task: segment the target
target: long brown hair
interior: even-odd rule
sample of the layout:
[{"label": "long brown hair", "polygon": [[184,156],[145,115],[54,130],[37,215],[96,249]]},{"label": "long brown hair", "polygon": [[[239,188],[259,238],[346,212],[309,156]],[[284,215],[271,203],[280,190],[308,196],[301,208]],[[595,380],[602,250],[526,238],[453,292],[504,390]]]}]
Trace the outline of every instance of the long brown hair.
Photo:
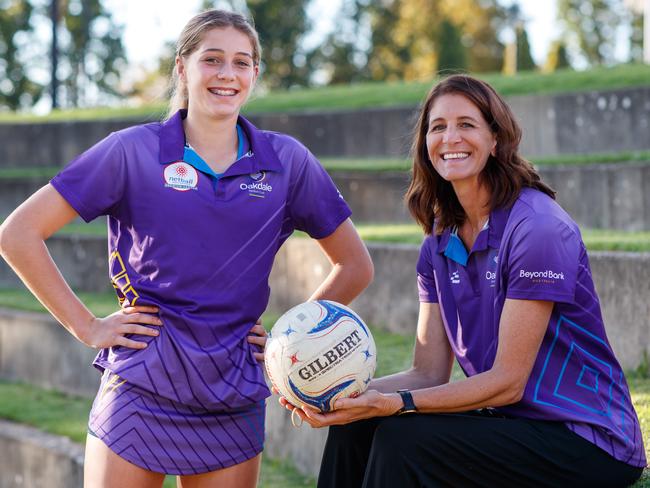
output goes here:
[{"label": "long brown hair", "polygon": [[[176,57],[186,57],[192,54],[199,46],[205,33],[211,29],[232,27],[248,36],[252,46],[253,64],[258,67],[261,57],[261,47],[258,35],[252,22],[247,20],[243,15],[237,13],[213,9],[198,14],[188,21],[182,31],[176,44]],[[166,119],[168,119],[180,109],[188,107],[188,96],[187,87],[179,78],[175,66],[172,71],[170,84],[171,88],[171,96]]]},{"label": "long brown hair", "polygon": [[481,183],[486,185],[491,194],[490,209],[498,207],[509,207],[514,203],[523,187],[530,187],[540,190],[555,199],[555,192],[543,182],[531,163],[520,156],[518,150],[521,137],[521,130],[510,108],[489,84],[467,75],[452,75],[442,80],[431,89],[421,110],[416,126],[414,138],[411,150],[413,159],[412,178],[405,197],[406,203],[413,217],[427,234],[433,233],[434,219],[436,224],[435,232],[439,233],[448,228],[462,225],[467,217],[457,197],[451,184],[440,176],[434,168],[429,158],[426,141],[430,111],[435,101],[440,97],[447,94],[455,94],[464,96],[478,108],[496,138],[496,151],[494,156],[490,155],[484,168],[479,176]]}]

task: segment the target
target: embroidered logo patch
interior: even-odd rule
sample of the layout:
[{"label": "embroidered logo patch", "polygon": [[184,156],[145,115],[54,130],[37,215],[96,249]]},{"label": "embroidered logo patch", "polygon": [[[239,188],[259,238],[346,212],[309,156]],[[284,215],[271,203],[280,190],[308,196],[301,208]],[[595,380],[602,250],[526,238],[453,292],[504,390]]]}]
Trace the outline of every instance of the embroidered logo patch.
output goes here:
[{"label": "embroidered logo patch", "polygon": [[198,180],[198,174],[194,167],[182,161],[179,161],[174,163],[167,165],[164,170],[165,187],[168,187],[178,191],[197,190]]},{"label": "embroidered logo patch", "polygon": [[265,198],[265,194],[272,192],[273,189],[271,185],[264,181],[266,177],[266,173],[264,171],[260,171],[249,175],[252,181],[248,183],[240,183],[240,190],[244,191],[248,191],[249,196],[260,198]]}]

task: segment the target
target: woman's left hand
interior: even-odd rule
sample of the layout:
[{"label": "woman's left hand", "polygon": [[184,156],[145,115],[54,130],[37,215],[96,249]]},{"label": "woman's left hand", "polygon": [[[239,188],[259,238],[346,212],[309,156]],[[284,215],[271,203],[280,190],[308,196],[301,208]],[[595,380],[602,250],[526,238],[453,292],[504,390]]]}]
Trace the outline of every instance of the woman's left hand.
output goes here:
[{"label": "woman's left hand", "polygon": [[280,397],[280,403],[290,411],[296,410],[296,414],[300,416],[302,420],[308,423],[314,428],[319,428],[334,425],[341,425],[369,418],[394,415],[402,406],[402,400],[398,394],[384,394],[374,390],[369,390],[355,398],[343,398],[336,401],[334,411],[327,413],[321,413],[307,406],[298,408],[288,402],[284,397]]},{"label": "woman's left hand", "polygon": [[256,323],[250,330],[251,335],[247,336],[247,341],[251,344],[256,345],[259,352],[253,352],[254,357],[258,362],[263,363],[264,361],[264,353],[266,342],[267,342],[268,334],[261,322],[260,318]]}]

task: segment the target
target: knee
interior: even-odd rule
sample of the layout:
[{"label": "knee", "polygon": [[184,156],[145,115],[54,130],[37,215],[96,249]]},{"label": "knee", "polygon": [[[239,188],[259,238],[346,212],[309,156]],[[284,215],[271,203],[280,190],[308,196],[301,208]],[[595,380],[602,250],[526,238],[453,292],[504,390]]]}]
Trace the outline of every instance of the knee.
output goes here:
[{"label": "knee", "polygon": [[334,425],[329,427],[328,442],[342,447],[358,443],[360,439],[371,437],[375,427],[366,421],[359,421],[344,425]]},{"label": "knee", "polygon": [[412,433],[405,429],[405,417],[391,417],[386,419],[377,427],[373,441],[373,450],[377,453],[384,453],[392,457],[395,454],[406,453],[412,447],[414,439]]}]

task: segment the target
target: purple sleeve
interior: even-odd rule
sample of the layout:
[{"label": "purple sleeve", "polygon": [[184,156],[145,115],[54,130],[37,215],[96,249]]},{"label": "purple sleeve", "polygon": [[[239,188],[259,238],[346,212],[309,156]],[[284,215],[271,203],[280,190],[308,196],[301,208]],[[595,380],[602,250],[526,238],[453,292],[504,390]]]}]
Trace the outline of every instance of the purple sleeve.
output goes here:
[{"label": "purple sleeve", "polygon": [[296,229],[306,232],[313,238],[320,239],[328,236],[352,214],[350,209],[328,174],[312,154],[307,149],[305,158],[297,169],[296,175],[291,183],[290,195],[287,203],[293,224]]},{"label": "purple sleeve", "polygon": [[514,231],[511,239],[508,260],[508,287],[505,297],[515,299],[543,300],[558,302],[573,302],[575,293],[580,254],[582,246],[580,237],[562,221],[552,216],[542,215],[527,219],[520,223]]},{"label": "purple sleeve", "polygon": [[117,134],[113,133],[77,157],[50,181],[52,185],[87,223],[100,215],[110,214],[112,209],[118,204],[122,198],[126,173],[126,163],[124,150]]},{"label": "purple sleeve", "polygon": [[431,247],[433,243],[433,236],[428,236],[424,241],[421,247],[419,257],[416,268],[417,272],[417,278],[419,298],[419,302],[432,303],[438,303],[437,291],[435,283],[433,263],[431,257]]}]

